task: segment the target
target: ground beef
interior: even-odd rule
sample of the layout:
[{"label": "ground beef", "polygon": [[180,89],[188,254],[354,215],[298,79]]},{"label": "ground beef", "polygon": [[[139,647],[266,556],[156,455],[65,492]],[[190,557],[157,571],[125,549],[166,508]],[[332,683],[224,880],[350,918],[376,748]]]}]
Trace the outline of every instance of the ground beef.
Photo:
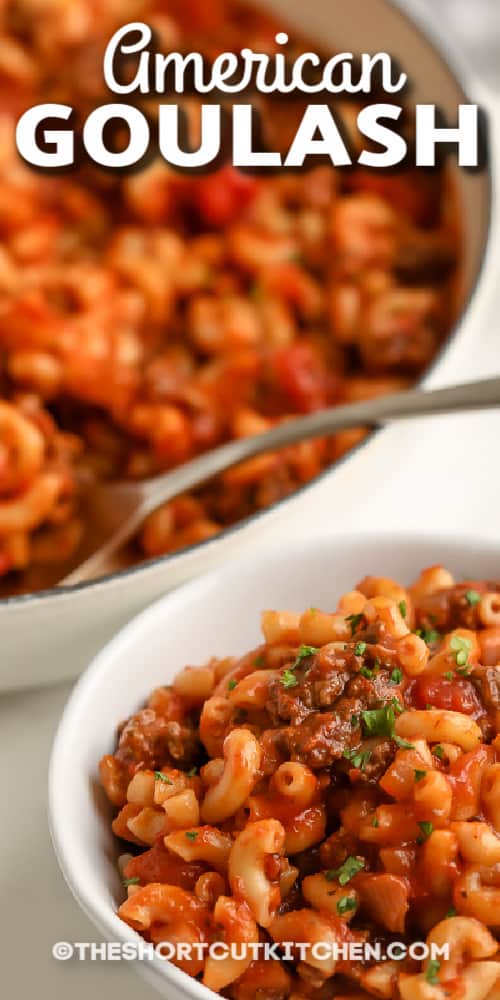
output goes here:
[{"label": "ground beef", "polygon": [[317,654],[302,659],[299,666],[293,670],[298,683],[292,688],[284,688],[281,677],[277,677],[271,684],[267,709],[275,726],[285,721],[298,726],[312,711],[330,708],[342,694],[346,684],[359,665],[358,661],[351,649],[339,650],[337,644],[324,646]]},{"label": "ground beef", "polygon": [[473,679],[478,689],[483,705],[488,712],[494,712],[500,710],[500,666],[491,666],[476,669]]},{"label": "ground beef", "polygon": [[394,757],[397,748],[395,743],[390,739],[386,739],[369,746],[370,754],[359,773],[359,780],[366,783],[377,783],[390,765]]},{"label": "ground beef", "polygon": [[199,755],[200,747],[195,727],[187,723],[183,724],[167,719],[152,709],[148,708],[137,713],[126,722],[121,731],[116,756],[118,760],[135,769],[142,768],[155,770],[168,763],[174,766],[189,767],[196,761]]},{"label": "ground beef", "polygon": [[339,709],[334,713],[323,713],[315,712],[308,715],[298,726],[289,728],[288,739],[291,759],[302,762],[312,769],[320,769],[331,766],[335,761],[342,757],[345,750],[356,746],[359,742],[359,730],[354,729],[351,723],[351,713],[346,714]]},{"label": "ground beef", "polygon": [[482,731],[483,739],[486,743],[493,739],[497,731],[496,718],[496,713],[500,712],[500,666],[489,666],[476,668],[473,680],[486,713],[477,719]]},{"label": "ground beef", "polygon": [[[267,708],[274,725],[281,728],[290,759],[302,762],[314,770],[327,768],[345,756],[345,752],[358,748],[363,744],[359,714],[365,710],[376,709],[396,699],[400,700],[399,687],[391,682],[389,670],[374,666],[381,648],[390,654],[389,645],[379,633],[372,635],[367,628],[363,653],[355,654],[358,638],[343,648],[337,643],[325,646],[317,653],[290,664],[296,683],[289,686],[283,683],[283,674],[275,678],[270,686]],[[388,753],[387,749],[374,758],[372,772],[377,773]]]},{"label": "ground beef", "polygon": [[343,828],[340,828],[328,837],[320,846],[320,857],[323,868],[334,869],[341,867],[348,857],[357,855],[359,850],[359,842],[353,833]]},{"label": "ground beef", "polygon": [[390,679],[390,674],[385,670],[378,670],[370,679],[359,673],[351,678],[345,689],[345,695],[349,698],[355,699],[361,703],[361,710],[373,709],[390,702],[395,698],[402,703],[399,693],[399,687],[393,684]]}]

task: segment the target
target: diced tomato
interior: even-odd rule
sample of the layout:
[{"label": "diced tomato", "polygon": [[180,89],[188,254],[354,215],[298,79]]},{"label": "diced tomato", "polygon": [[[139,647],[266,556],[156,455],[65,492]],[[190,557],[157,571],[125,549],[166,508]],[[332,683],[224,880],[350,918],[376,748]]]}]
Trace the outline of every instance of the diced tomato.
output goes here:
[{"label": "diced tomato", "polygon": [[443,677],[428,677],[422,676],[416,681],[413,691],[413,701],[416,707],[422,709],[429,705],[439,709],[460,712],[467,715],[474,716],[480,715],[483,710],[476,689],[470,681],[460,678],[449,680]]},{"label": "diced tomato", "polygon": [[311,344],[299,343],[283,349],[278,352],[275,358],[275,370],[277,379],[281,389],[288,397],[296,410],[306,413],[326,407],[328,400],[329,377],[327,371]]},{"label": "diced tomato", "polygon": [[151,848],[140,855],[131,859],[124,870],[124,877],[128,879],[139,877],[141,886],[152,882],[174,885],[187,890],[192,890],[198,878],[206,870],[204,865],[197,863],[190,863],[170,853],[160,841]]},{"label": "diced tomato", "polygon": [[203,222],[212,227],[221,228],[234,223],[251,203],[255,197],[259,188],[259,181],[255,178],[242,173],[231,166],[227,166],[216,172],[205,177],[197,179],[193,188],[193,197],[199,214]]}]

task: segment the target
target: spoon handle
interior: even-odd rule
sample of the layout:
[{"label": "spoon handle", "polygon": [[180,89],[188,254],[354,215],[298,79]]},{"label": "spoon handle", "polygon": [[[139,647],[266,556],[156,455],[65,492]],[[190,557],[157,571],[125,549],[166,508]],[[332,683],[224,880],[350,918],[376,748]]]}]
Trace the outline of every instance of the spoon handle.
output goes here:
[{"label": "spoon handle", "polygon": [[317,437],[358,426],[372,426],[403,419],[494,408],[500,407],[500,376],[488,379],[432,390],[415,389],[357,403],[334,407],[316,412],[300,418],[286,421],[262,434],[232,441],[200,456],[172,471],[142,482],[141,519],[162,503],[183,492],[200,484],[232,466],[261,454]]}]

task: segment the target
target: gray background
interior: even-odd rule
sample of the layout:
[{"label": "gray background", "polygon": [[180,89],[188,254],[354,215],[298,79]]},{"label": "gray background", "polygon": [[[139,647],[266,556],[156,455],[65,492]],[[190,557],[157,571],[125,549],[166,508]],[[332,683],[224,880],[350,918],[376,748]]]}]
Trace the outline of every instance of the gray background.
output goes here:
[{"label": "gray background", "polygon": [[495,86],[500,92],[500,0],[397,0],[400,6],[406,10],[409,14],[437,27],[443,37],[447,37],[485,82]]}]

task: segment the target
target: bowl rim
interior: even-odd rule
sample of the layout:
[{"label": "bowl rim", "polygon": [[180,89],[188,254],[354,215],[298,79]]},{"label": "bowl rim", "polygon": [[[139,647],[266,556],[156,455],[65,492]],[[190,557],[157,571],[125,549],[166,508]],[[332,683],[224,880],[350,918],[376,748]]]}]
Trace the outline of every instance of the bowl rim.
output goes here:
[{"label": "bowl rim", "polygon": [[[67,743],[72,741],[81,721],[88,718],[91,706],[99,693],[100,680],[116,668],[116,659],[126,650],[130,640],[141,631],[146,639],[148,628],[159,618],[166,607],[172,612],[188,603],[198,601],[215,586],[224,588],[233,577],[241,574],[249,581],[260,568],[276,565],[277,558],[312,559],[317,552],[324,556],[326,547],[333,555],[340,550],[346,554],[351,549],[362,550],[365,546],[374,544],[389,551],[403,544],[409,556],[418,553],[420,549],[435,546],[464,559],[488,557],[497,554],[500,562],[500,539],[490,541],[481,535],[434,532],[390,531],[374,531],[352,532],[304,539],[245,554],[160,597],[134,617],[103,647],[77,681],[65,705],[52,743],[48,774],[48,824],[53,848],[64,879],[74,899],[90,920],[105,936],[106,940],[137,943],[141,936],[121,920],[104,897],[104,888],[101,896],[91,893],[73,854],[74,846],[73,829],[65,808],[64,762],[67,755]],[[168,962],[156,956],[149,962],[140,962],[141,974],[157,987],[159,978],[177,987],[193,1000],[208,1000],[219,996]],[[144,680],[144,697],[148,694],[147,671]],[[142,664],[138,664],[137,671],[143,670]],[[110,719],[110,728],[116,721]]]},{"label": "bowl rim", "polygon": [[[279,499],[269,506],[227,526],[215,536],[190,545],[180,550],[142,561],[97,578],[79,583],[52,587],[17,595],[0,597],[0,612],[5,609],[19,608],[39,602],[46,604],[70,595],[88,593],[108,585],[125,584],[129,578],[164,565],[169,566],[194,554],[205,551],[231,538],[244,529],[256,525],[264,518],[280,511],[283,506],[322,482],[349,461],[383,432],[384,428],[375,428],[359,443],[309,481],[301,485],[290,494]],[[470,318],[476,297],[483,284],[494,225],[492,209],[495,186],[491,154],[491,145],[488,141],[488,154],[484,170],[486,186],[488,218],[485,229],[481,260],[478,264],[472,285],[459,313],[455,317],[450,333],[429,366],[418,381],[417,386],[424,386],[444,360],[459,338],[464,323]],[[417,14],[411,15],[401,5],[400,0],[385,0],[386,5],[414,31],[448,70],[464,100],[468,100],[475,87],[474,76],[448,39],[446,49],[443,37],[439,37],[434,25],[424,26],[422,17]]]}]

